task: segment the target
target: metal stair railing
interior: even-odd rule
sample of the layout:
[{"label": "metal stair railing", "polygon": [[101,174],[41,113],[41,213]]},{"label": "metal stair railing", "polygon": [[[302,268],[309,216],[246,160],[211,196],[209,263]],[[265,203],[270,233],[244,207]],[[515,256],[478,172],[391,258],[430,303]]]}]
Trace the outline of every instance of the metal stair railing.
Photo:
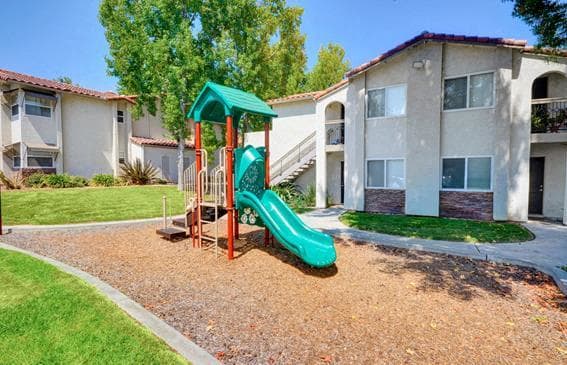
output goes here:
[{"label": "metal stair railing", "polygon": [[[289,150],[288,152],[270,165],[270,175],[273,180],[278,180],[280,181],[284,179],[293,171],[291,168],[298,164],[297,168],[303,164],[306,157],[314,157],[314,153],[316,146],[316,132],[313,132],[300,142]],[[288,172],[290,173],[285,176],[282,176]]]}]

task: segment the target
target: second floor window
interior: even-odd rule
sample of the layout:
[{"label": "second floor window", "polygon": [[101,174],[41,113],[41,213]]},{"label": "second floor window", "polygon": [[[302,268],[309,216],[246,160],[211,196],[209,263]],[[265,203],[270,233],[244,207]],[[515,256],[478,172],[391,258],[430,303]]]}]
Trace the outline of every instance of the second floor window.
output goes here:
[{"label": "second floor window", "polygon": [[367,96],[367,118],[393,117],[398,116],[402,116],[406,114],[406,85],[398,85],[382,88],[369,90]]},{"label": "second floor window", "polygon": [[17,104],[15,104],[11,106],[11,115],[13,118],[11,119],[15,119],[19,114],[19,105]]},{"label": "second floor window", "polygon": [[449,110],[490,107],[494,106],[494,72],[484,73],[468,75],[454,78],[448,78],[444,80],[444,93],[443,106],[444,110]]},{"label": "second floor window", "polygon": [[36,97],[26,96],[25,99],[25,113],[28,115],[32,115],[51,118],[51,104],[50,100]]},{"label": "second floor window", "polygon": [[117,122],[120,123],[124,123],[124,112],[119,110],[117,112]]}]

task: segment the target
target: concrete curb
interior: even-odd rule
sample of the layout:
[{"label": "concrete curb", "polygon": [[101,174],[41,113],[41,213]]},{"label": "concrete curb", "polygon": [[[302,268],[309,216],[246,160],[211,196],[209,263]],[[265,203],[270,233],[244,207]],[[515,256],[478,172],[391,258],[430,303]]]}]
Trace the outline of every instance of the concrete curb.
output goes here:
[{"label": "concrete curb", "polygon": [[[159,217],[157,218],[150,218],[131,220],[100,222],[54,225],[24,225],[8,226],[4,227],[4,230],[10,230],[14,232],[47,231],[56,230],[81,229],[88,228],[94,228],[108,226],[115,226],[126,225],[141,224],[155,222],[161,222],[163,218]],[[183,217],[183,215],[178,215],[171,218],[176,218]]]},{"label": "concrete curb", "polygon": [[67,273],[77,277],[87,282],[112,301],[128,314],[165,342],[173,349],[190,362],[194,364],[212,364],[217,365],[221,363],[213,357],[213,356],[197,345],[189,340],[175,329],[145,309],[139,304],[135,302],[122,293],[105,282],[83,271],[53,259],[13,246],[0,242],[0,248],[25,254],[33,257],[48,263]]}]

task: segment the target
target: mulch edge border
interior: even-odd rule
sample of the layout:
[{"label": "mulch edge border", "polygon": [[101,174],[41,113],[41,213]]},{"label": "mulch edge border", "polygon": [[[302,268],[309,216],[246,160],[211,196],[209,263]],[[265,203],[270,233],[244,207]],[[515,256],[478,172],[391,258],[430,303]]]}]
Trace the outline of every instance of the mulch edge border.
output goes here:
[{"label": "mulch edge border", "polygon": [[174,350],[191,363],[196,364],[205,364],[218,365],[220,362],[203,349],[182,335],[182,334],[134,301],[107,283],[96,277],[83,271],[51,258],[1,242],[0,243],[0,248],[25,254],[50,264],[67,273],[75,276],[93,286],[102,294],[113,302],[130,316],[143,326],[150,330],[154,335],[161,339]]}]

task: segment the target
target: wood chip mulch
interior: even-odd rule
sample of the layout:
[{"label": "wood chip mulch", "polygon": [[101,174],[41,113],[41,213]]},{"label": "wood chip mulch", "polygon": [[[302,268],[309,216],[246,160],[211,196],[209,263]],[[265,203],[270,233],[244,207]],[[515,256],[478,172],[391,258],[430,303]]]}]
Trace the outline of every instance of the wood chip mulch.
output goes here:
[{"label": "wood chip mulch", "polygon": [[309,268],[276,243],[275,247],[263,247],[263,232],[253,227],[241,226],[241,239],[237,243],[237,258],[229,263],[222,251],[217,259],[213,249],[192,249],[190,240],[169,242],[156,236],[153,223],[128,227],[102,227],[58,232],[14,233],[2,237],[3,241],[62,261],[95,275],[128,295],[226,364],[314,364],[473,363],[558,364],[567,362],[567,301],[549,277],[534,270],[437,254],[380,247],[336,240],[338,259],[335,266],[322,270]]}]

